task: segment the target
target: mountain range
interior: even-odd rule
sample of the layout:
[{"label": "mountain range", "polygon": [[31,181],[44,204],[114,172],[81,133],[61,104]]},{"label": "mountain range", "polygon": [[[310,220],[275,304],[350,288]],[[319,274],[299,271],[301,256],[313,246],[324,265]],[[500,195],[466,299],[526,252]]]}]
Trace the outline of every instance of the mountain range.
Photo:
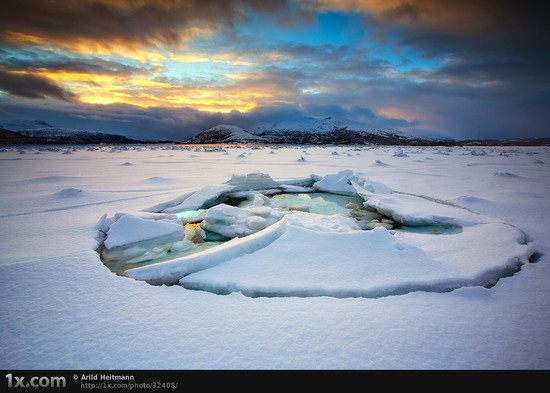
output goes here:
[{"label": "mountain range", "polygon": [[138,143],[142,142],[125,136],[98,132],[76,131],[60,129],[47,128],[43,130],[36,129],[16,132],[2,128],[0,128],[0,144],[6,145],[9,144],[35,144],[39,145],[52,144],[63,144],[67,145],[80,144],[121,144]]},{"label": "mountain range", "polygon": [[[550,138],[507,139],[501,140],[464,140],[458,141],[415,137],[395,129],[387,127],[378,127],[355,121],[332,116],[321,119],[306,117],[285,120],[266,127],[257,127],[251,132],[234,125],[221,124],[201,132],[195,136],[182,142],[186,144],[333,144],[350,145],[365,144],[384,145],[451,146],[455,145],[474,146],[511,146],[515,145],[531,146],[550,145]],[[178,143],[173,141],[146,141],[134,139],[121,135],[59,128],[42,121],[18,121],[0,126],[0,145],[17,145],[34,144],[38,145],[55,144],[75,145],[80,144],[122,144],[145,143]]]},{"label": "mountain range", "polygon": [[377,127],[364,123],[336,117],[328,117],[321,119],[308,117],[291,119],[276,123],[268,127],[258,127],[252,132],[247,131],[240,127],[222,124],[211,128],[185,141],[184,143],[195,144],[222,143],[268,143],[291,144],[372,144],[395,145],[422,145],[449,144],[451,141],[440,141],[413,137],[398,130],[386,127]]},{"label": "mountain range", "polygon": [[123,135],[105,133],[101,132],[76,130],[60,128],[52,126],[45,122],[39,121],[32,122],[10,123],[9,125],[10,129],[0,127],[0,145],[29,144],[43,145],[54,144],[70,145],[87,144],[122,144],[145,143],[176,143],[172,141],[144,141],[130,138]]}]

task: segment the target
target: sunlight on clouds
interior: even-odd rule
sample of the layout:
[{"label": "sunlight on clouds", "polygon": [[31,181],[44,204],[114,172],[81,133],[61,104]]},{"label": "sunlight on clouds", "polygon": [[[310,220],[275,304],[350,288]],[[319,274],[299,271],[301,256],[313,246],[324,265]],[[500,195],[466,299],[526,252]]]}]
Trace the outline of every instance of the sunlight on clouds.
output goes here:
[{"label": "sunlight on clouds", "polygon": [[399,6],[404,2],[401,0],[316,0],[314,3],[321,9],[350,11],[348,10],[367,12],[382,12]]},{"label": "sunlight on clouds", "polygon": [[154,80],[142,78],[138,79],[134,78],[129,82],[133,85],[140,87],[145,87],[164,88],[168,88],[172,86],[170,84],[165,82],[161,82]]},{"label": "sunlight on clouds", "polygon": [[[128,78],[126,76],[98,74],[90,73],[83,73],[63,71],[50,71],[46,69],[39,69],[32,73],[32,74],[50,79],[57,83],[61,82],[68,85],[69,88],[72,83],[87,84],[104,87],[106,86],[116,84],[121,84],[127,82]],[[31,72],[25,71],[22,73],[31,74]]]},{"label": "sunlight on clouds", "polygon": [[38,69],[32,72],[28,71],[17,71],[13,73],[29,74],[48,79],[60,85],[78,96],[81,102],[91,104],[106,104],[123,103],[143,107],[189,107],[199,110],[217,112],[228,112],[235,110],[246,112],[257,106],[257,100],[272,97],[271,93],[260,89],[229,87],[222,89],[215,89],[206,87],[196,88],[184,86],[174,86],[168,83],[129,75],[107,75]]},{"label": "sunlight on clouds", "polygon": [[174,61],[175,62],[188,63],[192,63],[207,62],[211,59],[206,55],[205,54],[191,53],[187,53],[185,54],[172,54],[169,56],[170,60]]},{"label": "sunlight on clouds", "polygon": [[233,65],[244,66],[252,66],[256,65],[256,63],[240,59],[238,55],[230,53],[211,54],[201,53],[189,53],[185,54],[179,54],[171,55],[170,60],[181,63],[196,63],[217,62],[221,62]]},{"label": "sunlight on clouds", "polygon": [[218,62],[226,63],[232,65],[250,67],[257,66],[263,62],[269,61],[270,62],[275,62],[282,61],[285,57],[282,53],[275,51],[269,51],[261,53],[247,53],[243,54],[231,53],[209,53],[203,52],[193,53],[171,54],[168,58],[174,62],[189,63]]},{"label": "sunlight on clouds", "polygon": [[40,37],[23,33],[17,32],[9,31],[5,33],[6,39],[8,42],[22,44],[45,44],[46,40]]},{"label": "sunlight on clouds", "polygon": [[398,119],[402,119],[410,122],[416,120],[418,117],[418,112],[409,112],[402,108],[389,107],[385,107],[377,110],[378,115],[390,118]]},{"label": "sunlight on clouds", "polygon": [[236,80],[249,80],[260,79],[264,76],[263,75],[259,73],[232,73],[228,74],[225,74],[224,77],[229,79]]}]

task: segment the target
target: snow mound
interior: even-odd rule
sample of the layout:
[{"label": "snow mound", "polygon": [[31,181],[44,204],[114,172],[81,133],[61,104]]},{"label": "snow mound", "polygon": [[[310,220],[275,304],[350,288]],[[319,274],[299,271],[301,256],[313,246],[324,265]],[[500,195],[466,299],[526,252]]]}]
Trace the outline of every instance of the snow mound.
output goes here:
[{"label": "snow mound", "polygon": [[151,177],[144,180],[142,181],[145,183],[155,184],[160,183],[172,182],[175,180],[171,178],[169,178],[154,176],[155,177]]},{"label": "snow mound", "polygon": [[393,157],[399,157],[403,158],[408,157],[410,156],[402,150],[399,149],[394,152]]},{"label": "snow mound", "polygon": [[508,172],[495,172],[494,171],[493,176],[497,177],[508,178],[515,178],[520,177],[512,173]]},{"label": "snow mound", "polygon": [[63,198],[71,198],[78,197],[82,196],[86,194],[82,189],[74,188],[66,188],[54,194],[56,197]]}]

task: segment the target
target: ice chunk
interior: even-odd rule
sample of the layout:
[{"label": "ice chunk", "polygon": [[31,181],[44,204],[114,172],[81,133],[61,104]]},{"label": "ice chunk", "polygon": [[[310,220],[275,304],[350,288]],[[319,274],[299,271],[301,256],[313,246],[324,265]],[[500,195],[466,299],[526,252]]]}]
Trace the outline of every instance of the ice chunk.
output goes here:
[{"label": "ice chunk", "polygon": [[278,188],[278,183],[273,180],[269,175],[261,173],[252,173],[245,175],[233,175],[231,179],[226,183],[234,186],[234,191],[243,191],[252,190],[269,189]]},{"label": "ice chunk", "polygon": [[288,210],[300,210],[305,211],[307,207],[313,213],[332,215],[333,214],[339,214],[347,216],[350,212],[350,208],[346,207],[348,203],[354,203],[359,204],[363,202],[360,198],[326,193],[304,193],[294,194],[280,194],[272,197],[272,206],[275,207]]},{"label": "ice chunk", "polygon": [[196,210],[208,207],[212,204],[223,194],[234,190],[236,186],[228,185],[223,185],[219,186],[207,186],[190,195],[177,205],[165,208],[161,211],[168,213],[175,213],[188,210]]},{"label": "ice chunk", "polygon": [[294,211],[284,216],[283,221],[290,225],[299,226],[310,230],[322,232],[347,232],[361,229],[354,219],[337,214],[331,215],[330,216],[319,214],[302,212],[298,211]]},{"label": "ice chunk", "polygon": [[302,178],[293,178],[279,179],[278,182],[279,183],[281,187],[288,186],[288,185],[295,186],[312,187],[315,182],[321,180],[323,176],[313,175],[313,174],[308,177]]},{"label": "ice chunk", "polygon": [[405,157],[409,157],[409,155],[402,150],[400,149],[399,149],[394,152],[393,157],[400,157],[404,158]]},{"label": "ice chunk", "polygon": [[[250,296],[319,296],[326,295],[339,297],[352,296],[376,296],[399,288],[413,282],[424,282],[445,277],[449,272],[447,267],[429,257],[426,253],[419,248],[390,234],[387,230],[380,228],[368,232],[360,231],[352,233],[320,233],[290,225],[284,234],[270,245],[253,255],[246,255],[226,262],[209,269],[189,275],[180,280],[181,285],[190,289],[201,289],[223,294],[240,291]],[[292,258],[280,258],[281,250],[293,250]],[[315,244],[315,255],[311,249],[311,244]]]},{"label": "ice chunk", "polygon": [[380,194],[389,194],[394,191],[385,185],[385,184],[364,178],[359,178],[350,182],[355,190],[356,190],[357,194],[364,198],[365,194],[373,193]]},{"label": "ice chunk", "polygon": [[390,194],[372,194],[365,191],[362,195],[366,200],[364,205],[375,210],[401,224],[412,226],[442,225],[461,226],[471,225],[489,222],[492,220],[487,217],[481,216],[466,210],[447,204],[441,203],[414,195],[396,193]]},{"label": "ice chunk", "polygon": [[[181,279],[179,284],[186,288],[210,291],[221,295],[239,291],[248,296],[296,296],[379,297],[419,291],[447,292],[462,286],[492,285],[501,277],[506,276],[517,270],[529,253],[529,247],[518,243],[520,231],[503,223],[473,226],[458,234],[451,235],[448,241],[434,243],[431,235],[421,234],[392,235],[384,228],[348,233],[315,232],[289,224],[283,235],[253,255],[246,255],[226,261],[212,268],[191,274]],[[293,250],[292,258],[280,258],[289,250]],[[315,245],[316,252],[312,253],[311,245]],[[281,222],[289,221],[289,214]],[[476,247],[463,247],[471,243]]]},{"label": "ice chunk", "polygon": [[336,174],[332,175],[328,175],[324,177],[320,180],[316,182],[313,186],[316,190],[339,194],[348,195],[355,195],[356,191],[352,185],[351,182],[358,179],[351,170],[343,170]]},{"label": "ice chunk", "polygon": [[253,253],[267,246],[284,233],[286,226],[285,222],[280,221],[270,227],[244,238],[235,238],[223,244],[200,253],[183,257],[168,261],[151,265],[125,270],[124,275],[139,280],[143,280],[155,285],[165,284],[168,285],[176,284],[181,278],[190,273],[209,268],[227,260],[241,256],[249,253]]},{"label": "ice chunk", "polygon": [[[224,204],[210,208],[201,224],[201,228],[218,233],[228,238],[242,237],[249,235],[267,227],[278,221],[283,217],[284,213],[273,209],[267,206],[253,206],[249,208],[242,208],[231,206]],[[263,200],[258,197],[258,201]]]},{"label": "ice chunk", "polygon": [[171,246],[171,250],[177,252],[182,251],[188,249],[193,246],[193,242],[190,241],[186,239],[183,240],[175,243],[174,242]]},{"label": "ice chunk", "polygon": [[[107,230],[103,249],[101,253],[102,259],[112,270],[119,270],[126,265],[164,257],[171,250],[176,251],[185,249],[188,245],[183,238],[183,227],[180,221],[167,218],[159,219],[136,217],[138,216],[116,214],[115,220]],[[105,217],[99,225],[105,228],[109,222]]]},{"label": "ice chunk", "polygon": [[104,244],[107,249],[124,246],[130,244],[163,237],[175,241],[183,239],[183,227],[181,223],[167,220],[159,220],[145,219],[129,215],[124,215],[111,225],[107,233],[107,237]]},{"label": "ice chunk", "polygon": [[280,186],[283,191],[287,193],[308,193],[313,192],[316,190],[312,187],[298,186],[295,185],[283,184]]},{"label": "ice chunk", "polygon": [[252,205],[253,207],[268,206],[272,205],[271,204],[271,202],[269,198],[262,194],[256,194],[253,196]]},{"label": "ice chunk", "polygon": [[254,231],[256,231],[264,229],[268,226],[267,221],[265,218],[258,216],[251,216],[246,219],[246,223],[249,228]]},{"label": "ice chunk", "polygon": [[199,210],[194,210],[184,211],[176,213],[176,215],[184,224],[191,223],[195,223],[199,222],[203,220],[207,212],[207,209],[197,209]]},{"label": "ice chunk", "polygon": [[281,190],[279,189],[259,189],[261,190],[256,190],[240,191],[227,193],[226,196],[230,198],[240,199],[243,198],[248,198],[252,197],[257,194],[260,193],[264,195],[271,195],[276,194],[281,192]]}]

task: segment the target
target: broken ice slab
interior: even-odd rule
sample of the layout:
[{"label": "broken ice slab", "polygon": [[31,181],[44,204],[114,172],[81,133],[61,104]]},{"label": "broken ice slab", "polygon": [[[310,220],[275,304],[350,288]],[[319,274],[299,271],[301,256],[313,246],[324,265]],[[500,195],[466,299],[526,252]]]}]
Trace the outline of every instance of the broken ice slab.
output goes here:
[{"label": "broken ice slab", "polygon": [[207,211],[207,209],[200,209],[196,210],[187,210],[179,212],[175,214],[182,222],[183,224],[192,223],[197,223],[203,220],[206,215]]},{"label": "broken ice slab", "polygon": [[309,208],[309,212],[313,213],[326,215],[339,214],[346,216],[350,216],[350,212],[354,209],[346,207],[350,202],[354,205],[362,206],[363,200],[356,196],[348,196],[325,193],[307,193],[291,194],[281,193],[270,198],[272,207],[289,210],[300,210],[304,211],[306,207]]},{"label": "broken ice slab", "polygon": [[242,237],[247,236],[266,228],[281,219],[284,215],[284,213],[271,208],[268,206],[254,206],[247,208],[241,208],[224,204],[221,204],[209,209],[207,214],[201,225],[201,229],[212,231],[228,238]]}]

